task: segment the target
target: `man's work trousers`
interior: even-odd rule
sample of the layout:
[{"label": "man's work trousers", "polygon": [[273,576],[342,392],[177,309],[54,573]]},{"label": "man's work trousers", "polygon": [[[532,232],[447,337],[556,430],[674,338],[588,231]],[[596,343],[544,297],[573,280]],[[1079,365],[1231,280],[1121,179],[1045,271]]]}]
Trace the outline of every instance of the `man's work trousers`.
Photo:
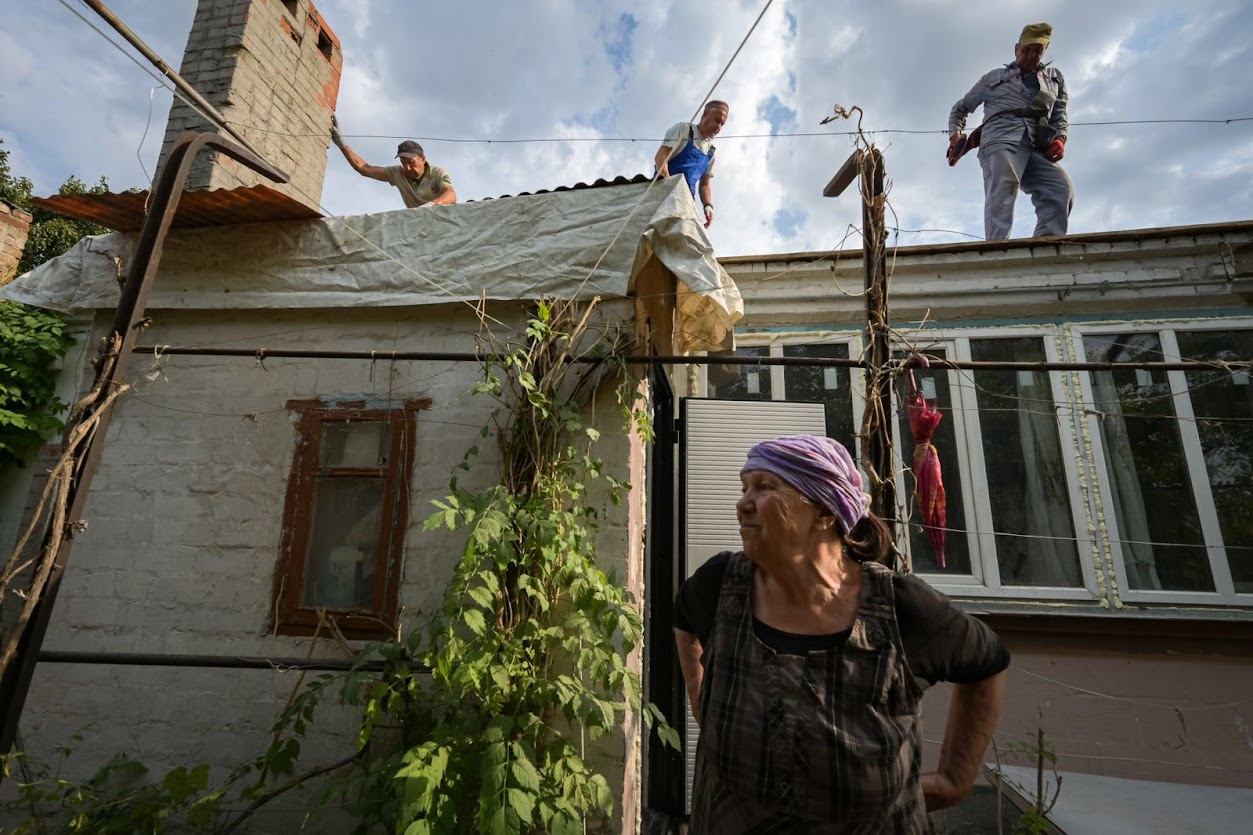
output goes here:
[{"label": "man's work trousers", "polygon": [[984,175],[985,201],[985,233],[988,240],[1009,239],[1012,225],[1015,201],[1019,190],[1031,196],[1037,219],[1034,236],[1066,234],[1074,197],[1073,184],[1060,164],[1050,161],[1025,141],[1016,146],[999,145],[979,147],[979,157]]}]

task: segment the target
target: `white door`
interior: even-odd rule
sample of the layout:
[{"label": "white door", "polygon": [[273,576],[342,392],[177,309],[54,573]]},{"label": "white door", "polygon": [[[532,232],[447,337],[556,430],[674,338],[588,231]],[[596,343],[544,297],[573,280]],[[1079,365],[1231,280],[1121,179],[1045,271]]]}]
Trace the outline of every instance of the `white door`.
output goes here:
[{"label": "white door", "polygon": [[[688,399],[683,401],[682,454],[682,480],[684,577],[689,576],[716,552],[741,549],[735,506],[741,492],[739,474],[749,449],[756,443],[783,435],[798,434],[826,435],[824,404],[780,401],[740,401]],[[699,731],[688,704],[686,722],[686,808],[690,813],[692,780]]]}]

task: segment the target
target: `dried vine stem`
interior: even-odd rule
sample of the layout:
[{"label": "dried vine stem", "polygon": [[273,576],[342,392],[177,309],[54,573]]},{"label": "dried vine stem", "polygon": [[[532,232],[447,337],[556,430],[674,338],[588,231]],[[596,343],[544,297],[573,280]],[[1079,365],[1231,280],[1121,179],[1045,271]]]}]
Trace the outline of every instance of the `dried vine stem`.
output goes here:
[{"label": "dried vine stem", "polygon": [[[41,598],[66,532],[66,519],[73,466],[78,460],[77,452],[93,435],[101,419],[130,387],[126,384],[120,384],[106,395],[91,415],[75,424],[67,434],[65,448],[52,470],[31,519],[6,563],[5,570],[0,579],[0,601],[7,600],[10,583],[33,563],[38,563],[30,585],[23,593],[24,601],[21,611],[5,639],[4,651],[0,656],[0,675],[4,672],[16,654],[18,644],[37,603]],[[49,531],[49,538],[37,559],[18,564],[22,554],[36,529],[55,490],[56,496]],[[99,393],[104,377],[98,387],[76,407]]]}]

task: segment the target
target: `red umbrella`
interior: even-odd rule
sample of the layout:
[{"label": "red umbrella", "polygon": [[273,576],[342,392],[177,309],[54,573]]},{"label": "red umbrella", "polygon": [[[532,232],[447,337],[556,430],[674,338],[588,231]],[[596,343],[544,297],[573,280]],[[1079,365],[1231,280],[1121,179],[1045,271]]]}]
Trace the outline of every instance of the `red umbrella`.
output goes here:
[{"label": "red umbrella", "polygon": [[[946,496],[938,454],[931,442],[934,433],[942,418],[935,399],[927,401],[916,386],[912,369],[907,371],[907,414],[915,445],[913,457],[913,470],[916,486],[916,496],[924,529],[933,546],[938,567],[946,568],[944,550],[946,535]],[[925,357],[917,357],[923,368],[929,364]]]}]

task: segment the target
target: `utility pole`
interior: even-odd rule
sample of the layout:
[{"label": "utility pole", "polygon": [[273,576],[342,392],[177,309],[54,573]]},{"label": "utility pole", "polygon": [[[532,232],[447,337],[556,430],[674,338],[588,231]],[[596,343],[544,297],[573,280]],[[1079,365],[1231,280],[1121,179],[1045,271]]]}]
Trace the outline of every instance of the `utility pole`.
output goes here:
[{"label": "utility pole", "polygon": [[[896,498],[892,454],[890,354],[890,330],[888,322],[888,279],[886,265],[885,184],[883,156],[875,147],[869,146],[868,150],[855,149],[823,191],[823,197],[838,197],[856,178],[861,182],[863,250],[867,326],[866,409],[863,425],[862,463],[870,482],[871,510],[886,520],[895,518]],[[896,524],[889,521],[888,526],[894,542],[897,536]]]}]

